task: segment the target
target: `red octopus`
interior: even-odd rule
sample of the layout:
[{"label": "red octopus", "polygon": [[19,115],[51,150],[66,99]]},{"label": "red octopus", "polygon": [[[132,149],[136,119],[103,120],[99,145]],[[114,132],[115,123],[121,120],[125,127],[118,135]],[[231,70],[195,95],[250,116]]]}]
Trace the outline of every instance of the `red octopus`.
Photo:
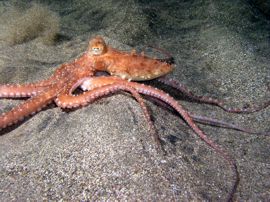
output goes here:
[{"label": "red octopus", "polygon": [[[181,91],[194,100],[206,103],[217,105],[227,111],[236,113],[257,111],[270,105],[270,100],[261,106],[248,109],[236,109],[226,108],[222,102],[211,98],[193,95],[187,88],[173,80],[160,77],[172,72],[172,65],[169,60],[153,59],[142,54],[136,54],[135,50],[130,53],[119,51],[106,45],[105,41],[101,37],[97,36],[90,41],[88,49],[81,57],[69,63],[62,64],[49,79],[33,83],[20,85],[17,84],[13,85],[8,84],[0,86],[0,98],[29,98],[29,99],[0,116],[0,129],[14,124],[28,116],[35,114],[50,103],[54,101],[56,105],[62,108],[72,108],[84,106],[97,99],[105,95],[112,94],[121,91],[126,91],[132,94],[139,103],[143,111],[145,117],[150,127],[153,136],[160,149],[160,140],[158,136],[154,131],[154,127],[151,121],[149,113],[140,94],[150,96],[162,101],[177,111],[198,136],[225,159],[234,173],[234,183],[228,195],[228,200],[232,200],[233,196],[236,191],[239,181],[239,175],[236,163],[232,156],[206,136],[206,135],[194,122],[194,120],[213,124],[220,124],[223,126],[251,133],[249,130],[212,119],[209,119],[189,114],[174,98],[162,91],[153,87],[131,81],[142,81],[156,79]],[[94,76],[97,71],[103,71],[107,72],[112,76]],[[85,91],[81,94],[75,95],[73,93],[79,86]]]}]

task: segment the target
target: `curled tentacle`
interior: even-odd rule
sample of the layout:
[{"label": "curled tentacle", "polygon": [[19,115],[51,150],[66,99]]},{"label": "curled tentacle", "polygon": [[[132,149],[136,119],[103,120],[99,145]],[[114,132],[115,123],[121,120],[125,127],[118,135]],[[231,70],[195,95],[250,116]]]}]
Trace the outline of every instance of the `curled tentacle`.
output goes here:
[{"label": "curled tentacle", "polygon": [[[85,93],[81,95],[72,95],[72,92],[80,85],[85,81],[91,79],[91,77],[86,77],[86,78],[76,81],[72,84],[71,82],[68,89],[68,90],[65,91],[59,94],[55,100],[55,102],[59,107],[64,108],[72,108],[82,106],[84,106],[104,95],[108,94],[107,90],[106,89],[103,93],[100,89],[98,92],[91,92],[92,95],[84,95],[87,93]],[[159,137],[155,130],[155,128],[151,120],[149,112],[145,104],[143,99],[135,89],[124,84],[119,84],[117,87],[117,91],[123,90],[126,91],[130,92],[132,95],[138,102],[143,111],[143,113],[149,127],[151,134],[153,137],[158,146],[158,149],[161,149],[161,142]],[[88,94],[90,93],[89,91]]]},{"label": "curled tentacle", "polygon": [[[270,132],[268,131],[264,132],[260,132],[252,131],[251,129],[240,126],[220,120],[200,115],[197,115],[193,113],[190,113],[190,117],[196,122],[208,125],[212,125],[213,126],[226,128],[234,130],[236,130],[250,134],[265,135],[267,136],[270,135]],[[83,84],[82,82],[81,87],[84,91],[89,90],[87,91],[92,90],[96,88],[98,88],[105,85],[111,84],[116,82],[118,81],[112,82],[115,80],[113,79],[108,79],[108,82],[103,82],[105,83],[100,82],[99,83],[97,78],[94,83],[92,78],[89,79],[87,78],[84,79],[83,80]],[[169,107],[166,103],[162,102],[160,102],[160,100],[153,98],[151,98],[152,101],[157,103],[165,107]]]},{"label": "curled tentacle", "polygon": [[135,89],[139,93],[154,97],[161,100],[171,106],[175,110],[179,113],[186,122],[205,143],[206,143],[226,160],[233,171],[234,175],[234,180],[233,185],[229,193],[228,197],[228,201],[231,201],[236,190],[239,182],[239,174],[236,163],[232,156],[227,153],[224,149],[207,137],[201,129],[195,124],[187,111],[175,100],[170,96],[162,91],[149,86],[146,86],[142,84],[131,82],[126,81],[116,77],[94,77],[87,80],[92,84],[92,86],[98,87],[77,96],[72,96],[64,95],[55,102],[58,102],[61,106],[61,102],[59,103],[59,100],[65,100],[67,106],[73,106],[74,104],[85,105],[93,101],[102,96],[114,93],[120,90],[130,91],[128,87]]},{"label": "curled tentacle", "polygon": [[251,113],[259,111],[269,106],[270,104],[270,100],[263,103],[259,105],[252,105],[251,107],[247,108],[235,108],[227,107],[224,103],[223,101],[213,98],[205,96],[199,96],[195,95],[185,86],[176,80],[164,77],[156,79],[161,82],[178,90],[186,96],[191,99],[195,101],[210,104],[215,105],[219,107],[228,112],[235,113]]}]

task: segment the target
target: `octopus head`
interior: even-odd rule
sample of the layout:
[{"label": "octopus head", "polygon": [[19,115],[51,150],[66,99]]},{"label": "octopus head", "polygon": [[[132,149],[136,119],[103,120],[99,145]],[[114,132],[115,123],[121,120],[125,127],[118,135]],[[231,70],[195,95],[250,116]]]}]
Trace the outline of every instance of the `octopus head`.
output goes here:
[{"label": "octopus head", "polygon": [[96,36],[96,37],[91,40],[90,40],[89,44],[88,53],[93,56],[98,56],[103,54],[107,52],[107,48],[106,44],[104,40],[101,36]]}]

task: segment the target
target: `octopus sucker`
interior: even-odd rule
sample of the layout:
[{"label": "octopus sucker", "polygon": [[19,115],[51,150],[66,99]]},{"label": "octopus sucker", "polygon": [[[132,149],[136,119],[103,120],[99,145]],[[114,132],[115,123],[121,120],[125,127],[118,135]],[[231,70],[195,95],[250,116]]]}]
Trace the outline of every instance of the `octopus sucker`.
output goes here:
[{"label": "octopus sucker", "polygon": [[14,84],[16,85],[0,85],[0,98],[19,97],[29,97],[35,95],[37,91],[40,91],[45,89],[45,87],[28,84],[22,85],[18,85]]}]

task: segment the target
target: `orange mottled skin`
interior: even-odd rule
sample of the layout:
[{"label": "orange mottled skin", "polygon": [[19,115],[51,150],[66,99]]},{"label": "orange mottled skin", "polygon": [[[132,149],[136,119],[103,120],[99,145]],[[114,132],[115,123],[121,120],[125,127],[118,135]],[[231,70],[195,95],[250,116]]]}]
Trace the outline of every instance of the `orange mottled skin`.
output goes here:
[{"label": "orange mottled skin", "polygon": [[167,74],[172,71],[172,65],[146,56],[143,54],[138,54],[134,51],[128,52],[119,51],[113,48],[106,45],[104,41],[101,37],[97,37],[90,41],[88,50],[86,54],[88,59],[92,62],[96,70],[107,71],[111,75],[120,77],[124,79],[136,81],[141,81],[154,79],[161,76]]}]

